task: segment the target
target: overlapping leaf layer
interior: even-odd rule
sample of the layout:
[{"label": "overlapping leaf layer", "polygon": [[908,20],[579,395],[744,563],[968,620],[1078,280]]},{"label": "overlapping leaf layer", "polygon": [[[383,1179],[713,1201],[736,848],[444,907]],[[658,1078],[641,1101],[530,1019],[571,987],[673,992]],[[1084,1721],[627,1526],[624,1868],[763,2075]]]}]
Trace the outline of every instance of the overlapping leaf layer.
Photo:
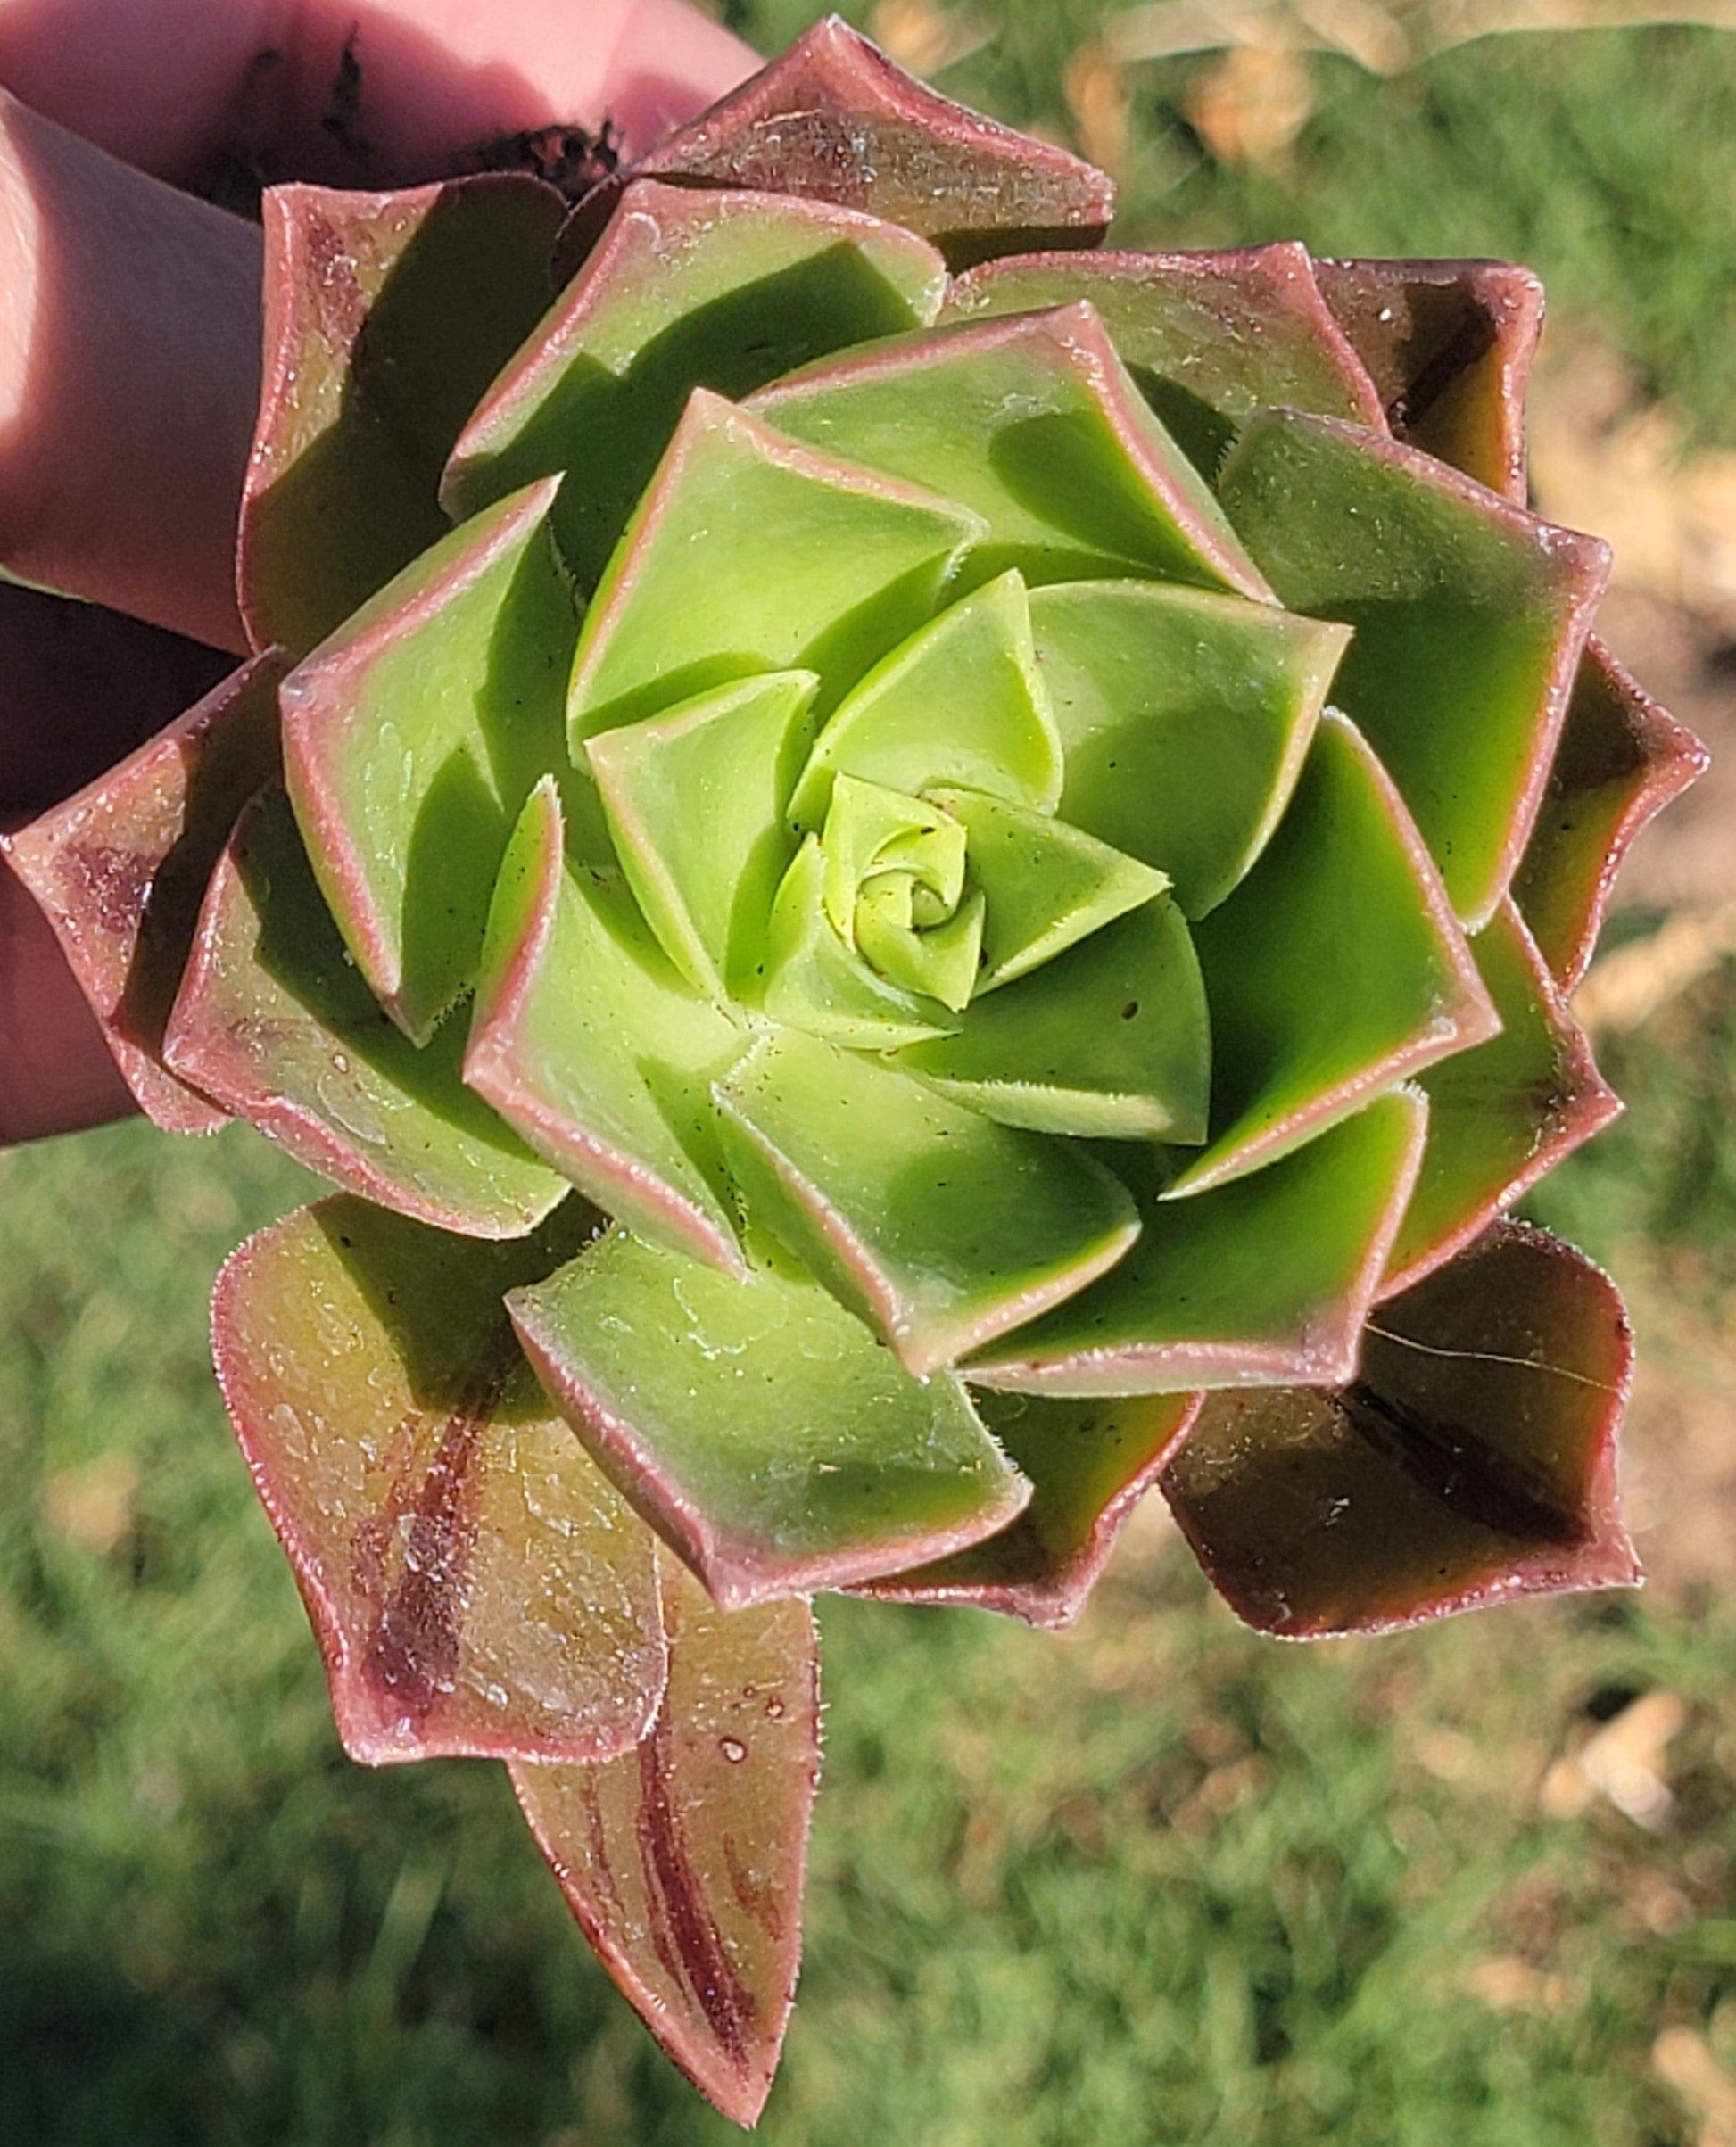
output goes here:
[{"label": "overlapping leaf layer", "polygon": [[833,21],[557,227],[552,199],[516,180],[368,198],[285,189],[268,217],[269,382],[241,542],[242,599],[260,652],[239,679],[12,848],[64,939],[144,1107],[178,1130],[245,1117],[343,1189],[243,1249],[217,1294],[218,1365],[244,1446],[321,1634],[346,1744],[369,1761],[450,1751],[501,1755],[576,1912],[673,2055],[736,2117],[757,2113],[787,2015],[817,1725],[807,1593],[828,1585],[1058,1622],[1077,1614],[1131,1504],[1160,1482],[1211,1575],[1243,1616],[1285,1633],[1376,1629],[1525,1590],[1631,1579],[1610,1470],[1629,1353],[1615,1293],[1576,1254],[1495,1218],[1615,1108],[1567,1009],[1625,840],[1696,769],[1698,750],[1590,639],[1604,550],[1525,511],[1520,407],[1535,289],[1486,265],[1312,264],[1298,246],[1192,257],[1100,252],[1108,184],[1064,156],[945,105]]}]

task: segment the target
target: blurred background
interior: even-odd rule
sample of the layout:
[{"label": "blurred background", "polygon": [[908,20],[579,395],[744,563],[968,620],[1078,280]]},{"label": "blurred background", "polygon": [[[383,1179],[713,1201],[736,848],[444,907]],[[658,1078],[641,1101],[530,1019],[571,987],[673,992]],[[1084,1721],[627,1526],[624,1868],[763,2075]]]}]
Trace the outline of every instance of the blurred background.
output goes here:
[{"label": "blurred background", "polygon": [[[1614,1269],[1633,1304],[1643,1366],[1629,1438],[1629,1499],[1651,1578],[1645,1594],[1509,1608],[1394,1640],[1285,1648],[1244,1633],[1207,1591],[1154,1505],[1137,1518],[1083,1623],[1056,1639],[964,1613],[824,1605],[829,1729],[801,2002],[762,2136],[806,2147],[1736,2147],[1736,751],[1635,853],[1604,954],[1580,1002],[1629,1113],[1531,1206]],[[207,1367],[204,1299],[236,1238],[306,1195],[307,1180],[245,1130],[183,1145],[137,1125],[0,1157],[0,2139],[24,2147],[703,2147],[739,2136],[683,2087],[595,1968],[519,1825],[499,1769],[455,1763],[368,1774],[339,1755],[306,1622],[228,1433]],[[1733,0],[881,0],[842,10],[945,91],[1081,149],[1121,181],[1125,241],[1206,246],[1299,235],[1319,252],[1508,255],[1543,273],[1553,306],[1533,416],[1537,505],[1618,544],[1606,631],[1646,681],[1720,748],[1736,743],[1736,39]],[[824,12],[805,0],[720,0],[714,11],[768,53]]]}]

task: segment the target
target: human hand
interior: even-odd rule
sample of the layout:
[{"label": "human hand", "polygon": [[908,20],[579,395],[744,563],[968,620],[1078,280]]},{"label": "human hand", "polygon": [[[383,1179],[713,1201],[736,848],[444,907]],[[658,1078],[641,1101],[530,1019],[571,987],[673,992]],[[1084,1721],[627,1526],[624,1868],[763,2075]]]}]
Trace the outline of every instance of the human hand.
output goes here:
[{"label": "human hand", "polygon": [[[612,127],[629,158],[745,77],[758,62],[750,49],[682,0],[0,0],[0,566],[109,608],[83,615],[54,599],[0,584],[0,826],[13,824],[75,788],[189,700],[223,667],[211,650],[243,650],[233,581],[234,531],[259,391],[260,236],[254,227],[185,193],[222,160],[262,176],[371,187],[409,185],[469,166],[491,140],[549,126]],[[99,1123],[134,1108],[51,932],[19,882],[0,865],[0,1142]]]}]

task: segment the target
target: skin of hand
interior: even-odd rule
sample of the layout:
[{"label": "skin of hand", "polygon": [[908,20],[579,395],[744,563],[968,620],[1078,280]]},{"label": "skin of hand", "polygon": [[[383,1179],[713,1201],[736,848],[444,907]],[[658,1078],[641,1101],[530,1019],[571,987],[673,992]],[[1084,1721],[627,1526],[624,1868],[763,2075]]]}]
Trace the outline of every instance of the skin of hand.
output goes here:
[{"label": "skin of hand", "polygon": [[[499,137],[562,124],[597,131],[606,118],[629,159],[748,76],[759,63],[749,48],[684,0],[0,0],[0,564],[10,575],[80,597],[219,650],[244,649],[233,578],[234,533],[259,389],[260,238],[257,227],[185,192],[223,156],[264,176],[376,189],[448,176]],[[54,941],[20,883],[0,863],[0,1143],[96,1124],[134,1108]],[[50,656],[29,679],[29,636],[9,624],[32,600],[0,587],[0,643],[21,643],[0,688],[0,830],[88,780],[96,714],[58,705]],[[111,758],[143,734],[136,706],[114,713]],[[144,673],[163,640],[138,630]]]}]

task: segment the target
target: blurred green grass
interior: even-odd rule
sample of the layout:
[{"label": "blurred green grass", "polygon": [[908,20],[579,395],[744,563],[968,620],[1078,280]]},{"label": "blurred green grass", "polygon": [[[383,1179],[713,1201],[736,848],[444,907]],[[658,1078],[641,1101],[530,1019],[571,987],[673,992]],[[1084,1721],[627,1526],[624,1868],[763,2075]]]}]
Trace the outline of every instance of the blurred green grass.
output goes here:
[{"label": "blurred green grass", "polygon": [[[1687,2025],[1736,2062],[1736,1595],[1531,1605],[1384,1642],[1284,1649],[1240,1631],[1160,1532],[1130,1541],[1080,1630],[1057,1639],[965,1614],[825,1606],[829,1777],[818,1815],[803,1998],[763,2135],[789,2147],[1690,2147],[1697,2127],[1650,2069],[1659,2029]],[[591,1962],[520,1828],[498,1769],[454,1763],[368,1774],[338,1754],[307,1626],[210,1383],[203,1305],[215,1267],[239,1235],[304,1196],[308,1181],[245,1131],[177,1144],[135,1125],[0,1158],[0,2140],[29,2146],[657,2147],[733,2138],[668,2069]],[[1521,252],[1707,423],[1731,424],[1736,43],[1665,33],[1477,46],[1385,87],[1342,70],[1299,146],[1291,186],[1187,161],[1179,69],[1148,70],[1135,103],[1134,229],[1181,244],[1295,230],[1329,247]],[[1719,1307],[1736,1288],[1736,987],[1727,968],[1607,1055],[1630,1114],[1536,1203],[1622,1274],[1662,1274]],[[1653,1687],[1682,1695],[1695,1713],[1669,1754],[1676,1807],[1654,1833],[1598,1800],[1575,1816],[1548,1815],[1539,1783],[1580,1728]],[[1102,11],[1029,0],[947,84],[1014,117],[1064,122],[1062,69]],[[769,46],[816,11],[759,0],[734,18]]]}]

